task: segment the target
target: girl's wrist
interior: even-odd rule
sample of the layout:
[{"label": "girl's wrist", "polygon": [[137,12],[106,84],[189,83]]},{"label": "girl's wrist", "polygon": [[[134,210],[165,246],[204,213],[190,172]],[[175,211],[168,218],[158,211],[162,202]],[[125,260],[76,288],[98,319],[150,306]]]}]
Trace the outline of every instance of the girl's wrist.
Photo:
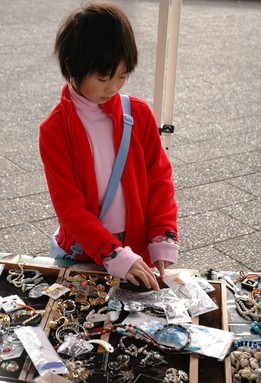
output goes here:
[{"label": "girl's wrist", "polygon": [[154,237],[151,241],[150,243],[159,243],[163,242],[168,243],[173,243],[178,245],[179,244],[178,241],[177,241],[170,237],[166,236],[159,235],[159,236]]}]

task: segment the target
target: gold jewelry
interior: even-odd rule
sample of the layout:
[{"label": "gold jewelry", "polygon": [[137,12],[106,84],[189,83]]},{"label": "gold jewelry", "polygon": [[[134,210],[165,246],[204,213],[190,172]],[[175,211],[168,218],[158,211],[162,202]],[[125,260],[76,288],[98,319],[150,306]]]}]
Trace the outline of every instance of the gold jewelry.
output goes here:
[{"label": "gold jewelry", "polygon": [[10,325],[10,318],[8,314],[0,313],[0,321],[1,327],[6,328],[8,328]]}]

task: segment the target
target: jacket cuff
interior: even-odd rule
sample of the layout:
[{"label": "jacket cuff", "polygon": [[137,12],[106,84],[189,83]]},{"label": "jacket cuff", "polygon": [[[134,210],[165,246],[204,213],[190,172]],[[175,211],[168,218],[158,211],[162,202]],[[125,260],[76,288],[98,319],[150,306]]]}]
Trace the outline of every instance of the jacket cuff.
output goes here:
[{"label": "jacket cuff", "polygon": [[160,260],[168,261],[172,263],[177,263],[178,257],[179,245],[173,242],[172,243],[164,242],[153,242],[155,243],[150,243],[148,246],[149,253],[150,255],[150,259],[153,264],[157,261]]},{"label": "jacket cuff", "polygon": [[131,267],[137,260],[142,259],[142,257],[133,252],[130,247],[127,246],[123,248],[122,247],[118,247],[115,251],[117,252],[117,256],[113,258],[106,258],[103,263],[103,265],[106,269],[110,275],[118,277],[125,279],[125,277],[127,273]]}]

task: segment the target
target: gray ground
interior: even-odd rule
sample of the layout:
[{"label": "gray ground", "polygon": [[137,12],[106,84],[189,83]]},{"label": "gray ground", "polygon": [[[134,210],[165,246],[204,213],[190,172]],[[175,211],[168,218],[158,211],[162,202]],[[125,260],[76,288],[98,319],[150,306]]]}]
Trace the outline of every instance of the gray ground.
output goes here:
[{"label": "gray ground", "polygon": [[[216,269],[261,271],[260,252],[261,245],[260,226],[261,211],[260,196],[261,135],[260,131],[261,119],[260,87],[261,81],[260,45],[261,37],[261,1],[184,0],[182,4],[175,104],[175,119],[176,127],[171,150],[177,201],[179,206],[180,259],[179,266],[204,270],[210,267]],[[58,224],[49,198],[42,166],[38,151],[38,126],[59,99],[63,82],[55,60],[52,56],[53,43],[58,24],[68,11],[78,6],[81,2],[73,0],[22,0],[16,1],[0,0],[0,49],[1,109],[0,120],[1,132],[0,143],[1,191],[0,252],[9,253],[34,254],[44,256],[48,255],[49,239]],[[140,54],[139,66],[123,91],[147,99],[152,108],[154,86],[157,30],[159,1],[153,0],[112,1],[121,5],[131,19],[135,31]]]}]

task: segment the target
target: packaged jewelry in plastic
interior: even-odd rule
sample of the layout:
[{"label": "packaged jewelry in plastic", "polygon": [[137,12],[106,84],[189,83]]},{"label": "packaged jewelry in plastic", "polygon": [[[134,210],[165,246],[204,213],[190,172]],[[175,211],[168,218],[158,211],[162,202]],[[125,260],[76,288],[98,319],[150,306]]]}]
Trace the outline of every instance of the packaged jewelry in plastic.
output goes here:
[{"label": "packaged jewelry in plastic", "polygon": [[185,299],[187,303],[189,312],[191,316],[198,316],[205,313],[218,309],[218,307],[216,304],[192,277],[186,272],[182,272],[174,277],[169,275],[164,278],[164,281],[180,299]]},{"label": "packaged jewelry in plastic", "polygon": [[17,310],[22,309],[23,306],[25,306],[25,304],[22,300],[18,295],[10,295],[6,297],[0,297],[0,305],[6,313],[10,313]]},{"label": "packaged jewelry in plastic", "polygon": [[[235,334],[231,332],[199,325],[187,324],[181,325],[188,330],[190,334],[190,343],[185,348],[186,351],[190,351],[197,354],[215,358],[222,361],[228,353],[235,338]],[[168,346],[179,346],[186,340],[186,334],[182,333],[182,329],[176,328],[168,325],[164,319],[144,322],[140,325],[140,328],[151,336],[155,338],[158,342]]]},{"label": "packaged jewelry in plastic", "polygon": [[94,346],[83,339],[81,338],[77,335],[70,333],[66,336],[65,335],[64,341],[60,346],[56,352],[61,353],[69,356],[76,357],[84,353],[92,351],[94,347]]},{"label": "packaged jewelry in plastic", "polygon": [[190,315],[189,315],[184,301],[180,299],[177,299],[176,301],[168,303],[165,307],[164,309],[167,321],[169,324],[186,323],[191,323],[191,319]]},{"label": "packaged jewelry in plastic", "polygon": [[209,293],[215,290],[215,289],[211,283],[209,283],[206,279],[199,275],[196,275],[191,277],[206,293]]},{"label": "packaged jewelry in plastic", "polygon": [[[165,305],[169,303],[169,302],[173,302],[177,300],[177,295],[173,292],[171,288],[164,288],[159,291],[137,292],[125,289],[119,288],[111,288],[109,292],[110,298],[114,298],[122,302],[128,311],[134,311],[134,307],[140,308],[135,311],[142,311],[140,310],[141,304],[144,308],[147,307],[151,307],[164,309]],[[129,310],[130,306],[133,309]]]},{"label": "packaged jewelry in plastic", "polygon": [[21,327],[16,329],[15,332],[18,337],[23,345],[27,353],[32,361],[40,376],[50,372],[58,374],[65,374],[69,372],[62,360],[54,349],[44,332],[40,326],[32,327],[28,326],[26,327]]}]

